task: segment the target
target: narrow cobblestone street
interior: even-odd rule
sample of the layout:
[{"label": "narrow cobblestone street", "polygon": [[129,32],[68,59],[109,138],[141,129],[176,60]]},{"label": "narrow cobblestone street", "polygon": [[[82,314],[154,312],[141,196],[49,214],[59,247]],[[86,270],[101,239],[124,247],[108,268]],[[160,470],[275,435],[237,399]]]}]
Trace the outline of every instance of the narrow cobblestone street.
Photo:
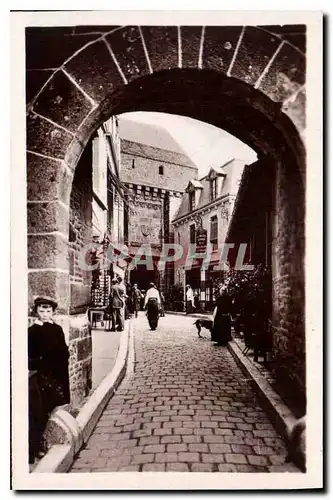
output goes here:
[{"label": "narrow cobblestone street", "polygon": [[160,320],[157,331],[150,331],[146,318],[141,312],[133,327],[135,362],[134,372],[128,373],[114,396],[107,405],[85,449],[81,451],[69,472],[155,471],[228,472],[269,472],[269,466],[283,464],[286,454],[284,442],[278,435],[260,405],[247,380],[226,347],[215,347],[209,340],[208,330],[202,330],[203,339],[198,338],[192,317],[168,315]]}]

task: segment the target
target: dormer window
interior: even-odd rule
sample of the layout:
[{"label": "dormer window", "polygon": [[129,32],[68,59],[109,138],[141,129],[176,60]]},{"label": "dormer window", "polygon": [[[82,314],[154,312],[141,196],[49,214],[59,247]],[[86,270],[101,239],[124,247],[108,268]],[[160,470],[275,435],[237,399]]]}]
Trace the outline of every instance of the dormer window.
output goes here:
[{"label": "dormer window", "polygon": [[223,185],[223,179],[225,179],[226,175],[222,170],[222,167],[211,167],[211,168],[207,176],[207,180],[209,183],[209,194],[210,202],[214,201],[215,200],[220,196],[221,196]]},{"label": "dormer window", "polygon": [[195,193],[196,192],[193,191],[189,192],[189,205],[190,211],[193,211],[195,208]]},{"label": "dormer window", "polygon": [[196,180],[191,180],[188,185],[186,189],[186,193],[188,193],[189,207],[189,211],[193,211],[198,205],[200,197],[200,192],[202,191],[203,187],[203,186],[200,181]]},{"label": "dormer window", "polygon": [[212,201],[216,199],[217,197],[217,177],[211,179],[210,184],[210,200]]}]

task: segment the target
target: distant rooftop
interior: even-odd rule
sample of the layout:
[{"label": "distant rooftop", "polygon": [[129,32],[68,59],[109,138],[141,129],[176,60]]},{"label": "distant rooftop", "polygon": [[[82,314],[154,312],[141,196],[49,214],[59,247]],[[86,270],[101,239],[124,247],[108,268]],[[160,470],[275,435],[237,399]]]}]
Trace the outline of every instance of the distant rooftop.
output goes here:
[{"label": "distant rooftop", "polygon": [[119,133],[121,141],[121,151],[124,153],[146,157],[179,165],[190,167],[197,170],[197,167],[167,130],[162,127],[130,120],[123,119],[119,119]]},{"label": "distant rooftop", "polygon": [[120,118],[119,121],[119,134],[121,139],[154,147],[174,152],[185,155],[186,154],[179,144],[166,129],[160,126],[140,122],[136,122],[128,119]]},{"label": "distant rooftop", "polygon": [[[215,201],[224,196],[236,196],[245,163],[242,159],[233,158],[219,166],[214,165],[210,167],[206,175],[198,180],[190,180],[188,186],[191,185],[200,190],[200,195],[195,210],[198,210],[209,205],[212,202],[210,196],[210,188],[209,173],[213,170],[219,175],[224,174],[224,179]],[[189,202],[188,194],[184,194],[180,205],[173,219],[173,222],[191,213]]]}]

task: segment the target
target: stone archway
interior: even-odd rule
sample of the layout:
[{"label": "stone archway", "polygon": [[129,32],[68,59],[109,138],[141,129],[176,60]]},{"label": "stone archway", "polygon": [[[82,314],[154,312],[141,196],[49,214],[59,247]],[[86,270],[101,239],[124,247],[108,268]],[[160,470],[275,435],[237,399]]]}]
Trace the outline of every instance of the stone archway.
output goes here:
[{"label": "stone archway", "polygon": [[[303,308],[304,296],[304,275],[302,259],[304,252],[304,213],[305,151],[302,139],[305,127],[305,55],[301,49],[291,44],[286,36],[279,35],[264,27],[238,26],[223,27],[205,26],[94,27],[90,27],[42,29],[27,29],[27,135],[29,296],[46,292],[59,298],[59,312],[67,315],[69,310],[68,241],[68,207],[74,171],[84,148],[91,135],[110,115],[135,110],[159,111],[187,115],[221,127],[245,142],[261,155],[268,155],[276,159],[281,167],[277,172],[280,204],[278,210],[285,225],[292,221],[297,229],[290,241],[281,227],[280,265],[277,287],[282,298],[286,293],[292,304],[284,299],[279,320],[284,330],[292,328],[293,334],[303,337],[298,323],[301,312],[297,310],[292,324],[283,315],[295,306]],[[288,260],[293,248],[298,250],[297,283],[293,280]],[[287,206],[291,191],[290,174],[302,209]],[[298,382],[302,385],[303,372],[298,375]]]}]

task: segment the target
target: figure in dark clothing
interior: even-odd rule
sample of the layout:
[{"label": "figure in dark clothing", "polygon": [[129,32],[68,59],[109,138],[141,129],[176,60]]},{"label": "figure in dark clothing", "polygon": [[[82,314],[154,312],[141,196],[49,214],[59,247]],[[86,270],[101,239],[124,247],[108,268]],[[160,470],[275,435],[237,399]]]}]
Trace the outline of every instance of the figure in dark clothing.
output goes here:
[{"label": "figure in dark clothing", "polygon": [[160,294],[156,287],[155,287],[154,283],[150,283],[145,298],[144,306],[147,310],[147,316],[150,327],[153,331],[157,328],[159,316],[159,312],[161,307],[161,303]]},{"label": "figure in dark clothing", "polygon": [[52,318],[53,313],[57,306],[56,302],[47,297],[38,297],[35,301],[35,311],[37,318],[35,322],[28,330],[28,364],[29,372],[34,375],[34,383],[32,387],[39,392],[38,413],[38,417],[35,411],[34,404],[35,400],[30,393],[29,404],[29,412],[30,416],[29,427],[29,461],[31,464],[34,460],[36,451],[42,447],[42,437],[48,418],[55,407],[70,403],[70,398],[68,364],[69,352],[61,326],[54,323]]},{"label": "figure in dark clothing", "polygon": [[164,306],[165,302],[165,298],[163,293],[160,293],[161,302],[160,317],[165,317],[165,308]]},{"label": "figure in dark clothing", "polygon": [[132,290],[132,299],[133,309],[136,319],[138,316],[138,311],[140,310],[141,304],[142,295],[136,283],[134,283]]},{"label": "figure in dark clothing", "polygon": [[231,298],[227,294],[222,288],[220,295],[217,300],[216,308],[214,312],[214,322],[211,335],[211,340],[221,346],[223,345],[226,346],[231,339],[231,316],[230,316],[232,304]]},{"label": "figure in dark clothing", "polygon": [[112,309],[112,331],[118,330],[119,331],[123,331],[124,327],[124,310],[126,294],[124,285],[121,284],[117,278],[112,278],[112,284],[110,294],[110,302]]},{"label": "figure in dark clothing", "polygon": [[126,292],[125,307],[124,315],[125,319],[129,319],[132,315],[134,312],[133,302],[132,297],[132,289],[130,284],[128,282],[125,287]]}]

